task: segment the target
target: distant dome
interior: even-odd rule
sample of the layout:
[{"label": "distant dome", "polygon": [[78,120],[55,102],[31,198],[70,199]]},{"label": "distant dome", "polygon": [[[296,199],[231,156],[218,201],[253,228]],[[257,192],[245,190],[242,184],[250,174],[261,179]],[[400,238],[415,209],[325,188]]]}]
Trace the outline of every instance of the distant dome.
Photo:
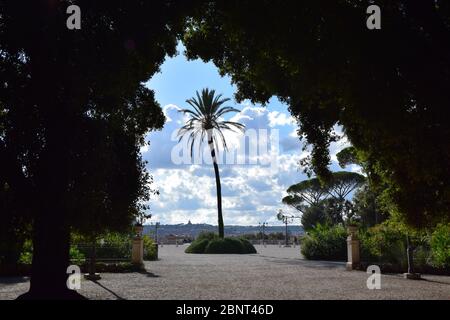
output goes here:
[{"label": "distant dome", "polygon": [[187,224],[190,225],[192,225],[191,221],[189,220]]}]

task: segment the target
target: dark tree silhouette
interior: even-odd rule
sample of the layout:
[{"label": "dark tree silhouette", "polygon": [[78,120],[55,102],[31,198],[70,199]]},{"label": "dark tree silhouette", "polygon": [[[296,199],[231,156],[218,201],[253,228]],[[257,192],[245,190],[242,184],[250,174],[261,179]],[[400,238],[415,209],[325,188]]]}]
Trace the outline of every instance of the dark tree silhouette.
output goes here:
[{"label": "dark tree silhouette", "polygon": [[273,94],[288,103],[292,114],[300,123],[300,136],[312,145],[311,167],[323,181],[330,177],[328,145],[336,139],[331,128],[340,123],[353,146],[364,154],[387,186],[384,192],[390,203],[391,211],[400,213],[411,225],[422,226],[436,223],[442,219],[449,219],[450,169],[450,125],[448,119],[450,68],[450,3],[445,0],[426,0],[420,1],[384,0],[376,1],[382,12],[382,30],[367,30],[366,25],[368,1],[272,1],[228,0],[209,3],[197,9],[184,40],[189,58],[201,58],[215,63],[223,74],[229,74],[238,88],[237,100],[248,99],[254,102],[266,102]]},{"label": "dark tree silhouette", "polygon": [[171,1],[129,1],[113,4],[107,1],[76,1],[82,11],[81,30],[68,30],[66,26],[66,8],[75,1],[37,1],[0,1],[0,160],[0,199],[9,199],[1,204],[1,217],[12,212],[17,219],[8,219],[13,223],[23,218],[32,223],[33,239],[33,260],[30,291],[23,297],[56,298],[77,298],[76,294],[66,288],[66,269],[69,263],[69,230],[87,230],[104,222],[104,228],[120,229],[129,225],[137,213],[143,210],[142,203],[148,196],[147,182],[149,178],[139,152],[146,131],[163,127],[164,118],[160,108],[154,99],[153,92],[140,85],[157,71],[167,54],[172,55],[176,52],[177,35],[183,30],[184,3],[177,4]]}]

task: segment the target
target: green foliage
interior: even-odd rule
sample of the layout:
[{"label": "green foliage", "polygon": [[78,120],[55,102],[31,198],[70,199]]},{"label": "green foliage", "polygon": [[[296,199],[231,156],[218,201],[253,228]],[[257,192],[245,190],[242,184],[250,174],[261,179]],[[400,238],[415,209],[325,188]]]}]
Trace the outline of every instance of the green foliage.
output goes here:
[{"label": "green foliage", "polygon": [[450,224],[439,224],[432,234],[431,237],[430,244],[434,261],[437,266],[445,268],[450,268]]},{"label": "green foliage", "polygon": [[391,219],[366,230],[362,229],[359,233],[359,237],[361,242],[361,260],[370,263],[377,263],[383,266],[388,266],[399,272],[403,272],[407,270],[406,239],[408,235],[413,249],[413,261],[415,270],[421,272],[432,272],[436,271],[441,272],[447,270],[448,275],[450,238],[449,225],[441,224],[433,230],[427,231],[422,231],[412,230],[403,224]]},{"label": "green foliage", "polygon": [[203,231],[199,233],[196,239],[197,240],[199,240],[206,239],[210,241],[210,240],[217,239],[219,235],[213,232],[209,232]]},{"label": "green foliage", "polygon": [[196,239],[190,244],[188,248],[186,248],[185,253],[198,253],[196,254],[204,253],[206,248],[208,245],[210,241],[211,240],[205,239]]},{"label": "green foliage", "polygon": [[301,218],[301,223],[305,231],[309,231],[313,229],[315,227],[320,224],[322,225],[327,223],[327,218],[326,214],[321,206],[308,206],[304,211]]},{"label": "green foliage", "polygon": [[339,164],[341,168],[345,168],[347,165],[354,164],[362,165],[360,158],[358,157],[358,153],[356,149],[352,146],[343,149],[336,154],[337,159]]},{"label": "green foliage", "polygon": [[442,219],[449,220],[450,174],[449,166],[450,160],[450,128],[446,115],[450,100],[450,92],[442,86],[450,81],[450,6],[446,0],[426,1],[381,0],[376,2],[382,9],[383,29],[368,33],[361,15],[368,8],[365,1],[268,1],[230,0],[209,2],[196,9],[184,39],[188,57],[192,59],[201,58],[215,63],[222,74],[229,74],[238,89],[236,99],[265,103],[274,95],[289,104],[289,109],[300,125],[299,135],[312,145],[311,156],[304,161],[324,182],[331,176],[328,167],[330,163],[329,144],[338,139],[332,129],[339,123],[355,149],[363,152],[372,169],[388,187],[383,192],[392,210],[416,227],[434,225]]},{"label": "green foliage", "polygon": [[243,238],[239,238],[239,241],[242,243],[243,247],[242,253],[252,254],[257,253],[256,249],[248,240]]},{"label": "green foliage", "polygon": [[342,223],[346,220],[354,218],[353,205],[345,199],[350,193],[364,184],[366,180],[364,176],[353,172],[341,171],[332,173],[329,180],[322,182],[317,178],[305,180],[291,186],[287,190],[288,196],[283,198],[282,202],[302,212],[302,224],[308,230],[318,223],[324,224],[325,223],[335,224]]},{"label": "green foliage", "polygon": [[362,188],[355,192],[353,199],[353,208],[355,216],[357,217],[363,226],[367,227],[371,227],[383,222],[389,217],[388,213],[381,202],[380,197],[380,192],[375,188],[369,185],[367,185],[362,187]]},{"label": "green foliage", "polygon": [[31,240],[26,240],[23,245],[22,250],[20,254],[19,263],[26,264],[31,264],[32,262],[33,249]]},{"label": "green foliage", "polygon": [[[68,32],[65,22],[67,18],[66,9],[74,1],[64,0],[54,2],[32,1],[25,6],[20,1],[2,2],[0,6],[0,76],[2,83],[0,89],[0,200],[6,192],[9,199],[6,208],[0,207],[0,220],[10,211],[17,219],[6,219],[9,226],[23,219],[27,223],[33,221],[34,235],[34,255],[41,257],[34,260],[33,277],[46,278],[35,282],[34,292],[59,292],[65,289],[66,269],[69,247],[69,233],[73,230],[92,236],[109,230],[124,231],[139,213],[146,209],[145,204],[154,190],[150,188],[152,180],[140,153],[147,132],[162,128],[165,118],[152,90],[143,85],[160,67],[167,55],[172,56],[176,53],[177,39],[184,30],[184,18],[188,6],[174,1],[145,1],[129,0],[113,6],[100,2],[81,0],[76,2],[82,9],[82,29]],[[55,273],[54,278],[45,277],[49,273]],[[38,287],[39,283],[45,283],[46,288]]]},{"label": "green foliage", "polygon": [[238,239],[234,238],[226,238],[222,239],[218,238],[220,239],[215,239],[210,241],[206,248],[204,253],[209,254],[227,254],[225,253],[234,254],[239,254],[243,253],[244,250],[242,242]]},{"label": "green foliage", "polygon": [[366,230],[359,231],[359,236],[361,243],[361,260],[366,261],[382,263],[386,263],[397,266],[402,269],[407,268],[406,248],[406,237],[407,233],[405,229],[397,224],[389,221]]},{"label": "green foliage", "polygon": [[[95,242],[96,256],[98,260],[105,259],[127,259],[131,257],[131,252],[132,234],[130,233],[107,232],[107,233],[102,234],[95,237]],[[92,255],[93,245],[92,237],[88,237],[77,234],[72,234],[72,247],[76,248],[87,258]]]},{"label": "green foliage", "polygon": [[314,229],[310,231],[308,235],[303,238],[301,244],[301,252],[306,259],[315,260],[329,260],[346,261],[347,257],[346,239],[347,235],[346,231],[343,226],[339,225],[332,226],[322,225],[318,224]]},{"label": "green foliage", "polygon": [[[33,252],[33,248],[32,241],[30,240],[26,240],[22,249],[19,260],[18,262],[22,264],[29,265],[32,263]],[[71,245],[69,255],[70,253],[70,258],[73,262],[77,264],[81,264],[85,259],[85,254],[83,254],[76,246],[72,246]]]},{"label": "green foliage", "polygon": [[78,264],[80,264],[87,259],[84,253],[79,250],[76,246],[71,246],[70,249],[70,258],[73,263]]},{"label": "green foliage", "polygon": [[144,260],[157,260],[158,258],[158,249],[154,240],[147,235],[145,235],[143,236],[144,256]]},{"label": "green foliage", "polygon": [[247,240],[243,238],[220,238],[215,234],[212,238],[210,232],[208,235],[202,238],[198,238],[194,241],[191,244],[185,251],[187,253],[195,253],[218,254],[247,254],[256,253],[256,250],[252,244]]}]

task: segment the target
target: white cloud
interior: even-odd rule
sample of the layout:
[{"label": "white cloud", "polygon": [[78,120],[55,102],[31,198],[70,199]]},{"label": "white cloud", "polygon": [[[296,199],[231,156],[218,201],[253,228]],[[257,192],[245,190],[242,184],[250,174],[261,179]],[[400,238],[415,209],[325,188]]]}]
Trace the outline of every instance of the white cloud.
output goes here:
[{"label": "white cloud", "polygon": [[295,119],[291,116],[285,113],[282,113],[277,111],[273,111],[268,113],[269,125],[271,127],[280,126],[291,125],[295,125],[296,123]]},{"label": "white cloud", "polygon": [[[247,106],[229,120],[244,123],[248,129],[266,129],[270,130],[276,127],[279,131],[281,148],[276,156],[277,170],[273,171],[269,165],[256,164],[232,165],[228,164],[220,165],[224,219],[226,224],[239,224],[243,225],[256,224],[261,221],[267,221],[271,223],[279,223],[276,219],[277,209],[282,208],[289,210],[281,204],[281,200],[286,194],[286,190],[290,185],[307,178],[299,168],[299,160],[309,153],[301,149],[301,143],[296,134],[296,124],[287,112],[270,111],[266,108]],[[159,132],[152,132],[149,137],[151,143],[149,147],[143,149],[145,159],[149,161],[149,170],[153,175],[155,183],[154,187],[160,191],[160,195],[151,199],[150,205],[153,216],[152,220],[167,223],[186,223],[189,219],[193,223],[204,223],[217,224],[216,189],[213,166],[209,164],[175,165],[171,160],[171,151],[178,141],[173,138],[173,133],[181,126],[184,120],[184,116],[178,112],[179,108],[174,105],[168,105],[163,108],[167,121],[165,127]],[[336,160],[336,153],[349,143],[344,139],[331,146],[332,158]],[[227,133],[226,138],[231,141],[230,146],[238,147],[240,142],[236,135]],[[264,156],[257,159],[262,160]]]}]

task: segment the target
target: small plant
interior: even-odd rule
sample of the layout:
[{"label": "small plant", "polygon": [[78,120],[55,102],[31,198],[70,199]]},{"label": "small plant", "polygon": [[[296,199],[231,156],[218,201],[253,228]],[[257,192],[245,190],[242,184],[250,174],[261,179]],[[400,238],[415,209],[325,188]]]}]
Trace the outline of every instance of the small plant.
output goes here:
[{"label": "small plant", "polygon": [[430,244],[432,253],[433,261],[436,266],[446,268],[450,268],[450,224],[439,224],[432,234],[431,237]]},{"label": "small plant", "polygon": [[147,235],[145,235],[143,236],[144,256],[144,260],[148,260],[149,261],[158,259],[158,254],[157,250],[158,250],[154,240]]}]

